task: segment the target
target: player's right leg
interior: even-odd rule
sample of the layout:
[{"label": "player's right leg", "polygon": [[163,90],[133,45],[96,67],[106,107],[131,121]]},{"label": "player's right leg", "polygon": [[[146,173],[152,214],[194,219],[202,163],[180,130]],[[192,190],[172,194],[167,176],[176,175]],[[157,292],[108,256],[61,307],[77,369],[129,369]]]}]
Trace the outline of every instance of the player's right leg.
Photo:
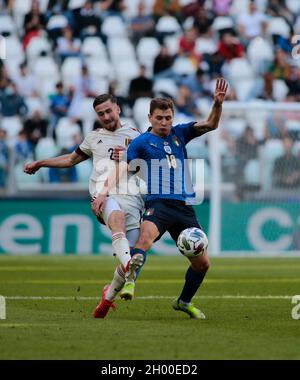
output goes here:
[{"label": "player's right leg", "polygon": [[113,280],[112,280],[111,284],[105,286],[102,293],[102,297],[100,302],[94,311],[94,318],[105,318],[111,307],[114,311],[116,308],[115,303],[115,299],[118,293],[122,288],[125,282],[125,278],[123,269],[120,263],[116,268],[114,274]]},{"label": "player's right leg", "polygon": [[104,207],[100,220],[106,224],[110,229],[112,233],[112,244],[114,255],[117,256],[121,263],[115,270],[113,279],[111,284],[105,286],[102,294],[102,298],[94,313],[94,318],[104,318],[111,307],[114,308],[114,300],[119,291],[121,290],[125,282],[125,273],[131,259],[129,243],[125,234],[125,218],[124,213],[121,209],[117,201],[112,198],[109,198]]}]

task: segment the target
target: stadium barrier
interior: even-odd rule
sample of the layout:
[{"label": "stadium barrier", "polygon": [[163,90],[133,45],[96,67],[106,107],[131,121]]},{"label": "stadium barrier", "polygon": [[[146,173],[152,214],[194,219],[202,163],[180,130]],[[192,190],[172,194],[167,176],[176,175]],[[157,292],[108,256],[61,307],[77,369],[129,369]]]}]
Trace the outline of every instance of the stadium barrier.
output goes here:
[{"label": "stadium barrier", "polygon": [[[22,199],[6,200],[1,199],[0,202],[0,254],[33,255],[45,254],[64,255],[76,254],[81,255],[112,255],[111,238],[111,234],[107,227],[100,225],[95,217],[94,217],[90,208],[89,200],[52,199],[44,200],[20,200]],[[151,252],[153,254],[161,254],[166,255],[179,254],[170,236],[166,234],[163,239],[155,244]],[[206,222],[208,219],[209,208],[207,202],[198,207],[199,216],[203,221],[203,227],[207,228]]]},{"label": "stadium barrier", "polygon": [[[110,231],[106,227],[99,224],[91,212],[88,200],[53,199],[43,200],[0,200],[0,254],[34,255],[41,254],[68,255],[72,254],[81,255],[112,255]],[[258,202],[242,202],[238,203],[227,201],[222,206],[221,255],[231,254],[235,255],[248,254],[256,256],[264,254],[272,255],[278,253],[287,254],[299,248],[294,245],[300,234],[300,227],[296,228],[300,209],[300,204],[281,202],[271,205]],[[167,233],[160,241],[154,244],[151,253],[157,255],[168,255],[179,254],[171,237]],[[210,207],[209,202],[205,201],[202,205],[195,206],[197,216],[205,231],[208,231],[208,226]],[[210,250],[211,255],[215,253]]]}]

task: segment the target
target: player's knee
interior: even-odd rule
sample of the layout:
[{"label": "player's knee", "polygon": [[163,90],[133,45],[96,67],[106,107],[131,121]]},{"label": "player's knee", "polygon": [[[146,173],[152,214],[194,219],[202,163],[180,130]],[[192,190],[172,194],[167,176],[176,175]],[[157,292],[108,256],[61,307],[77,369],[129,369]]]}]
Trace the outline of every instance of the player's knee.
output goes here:
[{"label": "player's knee", "polygon": [[120,210],[112,212],[112,213],[109,218],[109,224],[110,228],[115,230],[116,229],[121,231],[125,230],[125,215],[123,211],[118,211]]},{"label": "player's knee", "polygon": [[194,271],[197,272],[205,273],[209,270],[210,264],[209,260],[207,255],[199,257],[197,260],[193,260],[191,263],[191,265]]},{"label": "player's knee", "polygon": [[138,241],[136,245],[136,247],[143,249],[145,251],[146,251],[151,248],[152,244],[153,244],[153,240],[151,234],[144,232],[146,233],[141,234]]},{"label": "player's knee", "polygon": [[206,261],[205,262],[201,264],[201,272],[207,273],[206,272],[209,270],[210,264],[208,260]]}]

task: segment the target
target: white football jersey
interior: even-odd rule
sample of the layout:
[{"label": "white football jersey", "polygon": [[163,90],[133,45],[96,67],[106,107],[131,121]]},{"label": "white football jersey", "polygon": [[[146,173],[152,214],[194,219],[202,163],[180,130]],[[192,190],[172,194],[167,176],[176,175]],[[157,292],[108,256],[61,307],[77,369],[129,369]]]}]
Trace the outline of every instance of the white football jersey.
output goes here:
[{"label": "white football jersey", "polygon": [[[122,125],[122,127],[113,132],[100,128],[96,130],[89,132],[79,147],[82,152],[92,158],[93,162],[93,169],[90,177],[89,186],[89,191],[91,196],[94,197],[98,195],[103,187],[104,183],[108,176],[112,171],[116,164],[112,157],[113,151],[116,146],[122,146],[127,150],[128,146],[132,140],[141,134],[137,130],[126,125]],[[128,194],[127,179],[125,175],[123,181],[121,180],[118,186],[118,193],[124,194]],[[110,191],[111,195],[117,193],[115,188]]]}]

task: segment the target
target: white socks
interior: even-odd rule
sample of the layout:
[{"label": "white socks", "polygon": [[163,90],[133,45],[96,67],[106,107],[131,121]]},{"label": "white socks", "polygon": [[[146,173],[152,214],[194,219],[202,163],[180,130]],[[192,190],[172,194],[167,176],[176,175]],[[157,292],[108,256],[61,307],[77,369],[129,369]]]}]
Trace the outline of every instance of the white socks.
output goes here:
[{"label": "white socks", "polygon": [[122,265],[118,265],[114,273],[114,276],[112,281],[106,294],[106,299],[110,301],[113,301],[116,297],[118,293],[122,288],[125,282],[125,274],[122,268]]},{"label": "white socks", "polygon": [[125,238],[125,233],[121,232],[117,232],[112,235],[112,244],[114,255],[116,255],[120,261],[124,268],[126,268],[127,263],[129,262],[131,258],[130,253],[130,249],[128,241],[126,237]]},{"label": "white socks", "polygon": [[125,233],[121,232],[117,232],[112,235],[112,242],[113,252],[114,256],[117,256],[121,263],[115,270],[113,279],[108,290],[106,294],[106,299],[110,301],[114,300],[118,293],[122,288],[125,282],[125,276],[124,269],[127,265],[131,258],[129,244],[127,239]]}]

